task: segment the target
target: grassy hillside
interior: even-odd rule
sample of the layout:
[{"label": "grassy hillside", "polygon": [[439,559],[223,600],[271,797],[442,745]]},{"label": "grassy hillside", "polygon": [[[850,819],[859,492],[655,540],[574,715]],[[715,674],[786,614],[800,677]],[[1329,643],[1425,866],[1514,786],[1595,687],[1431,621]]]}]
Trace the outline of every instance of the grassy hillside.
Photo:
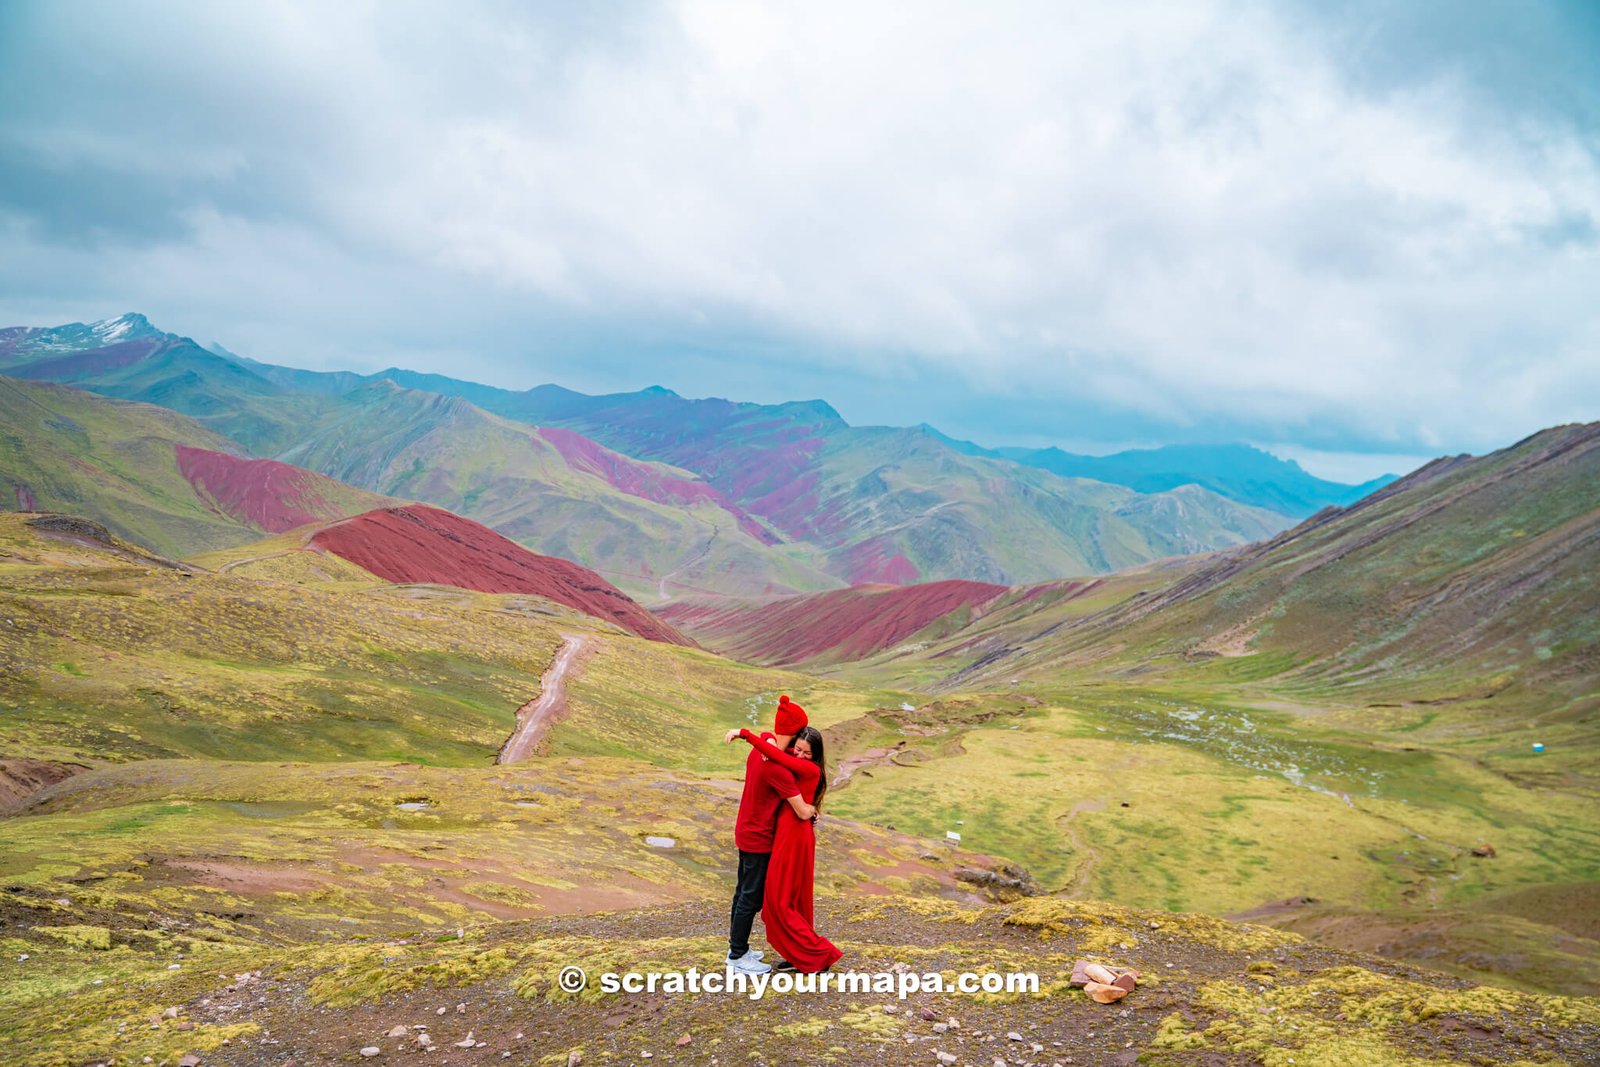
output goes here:
[{"label": "grassy hillside", "polygon": [[[1548,430],[1493,456],[1442,460],[1343,512],[1329,512],[1268,543],[1102,584],[1063,582],[1032,600],[1017,591],[958,628],[829,672],[860,680],[931,686],[958,700],[987,684],[1041,707],[1012,728],[935,744],[903,725],[877,739],[888,759],[839,795],[842,808],[896,815],[898,825],[936,831],[964,818],[968,841],[1024,864],[1046,885],[1146,904],[1248,914],[1329,942],[1546,988],[1594,989],[1600,952],[1586,915],[1600,885],[1600,762],[1596,756],[1596,530],[1600,530],[1600,426]],[[928,781],[953,801],[930,805]]]},{"label": "grassy hillside", "polygon": [[[913,693],[741,665],[706,652],[641,640],[537,598],[362,581],[312,551],[207,557],[226,572],[184,572],[119,545],[58,536],[24,516],[0,516],[0,698],[16,710],[0,722],[1,777],[67,774],[0,820],[0,906],[9,979],[0,990],[0,1045],[8,1062],[51,1064],[196,1052],[217,1063],[399,1052],[390,1028],[426,1024],[451,1052],[468,1030],[519,1064],[554,1056],[689,1059],[782,1038],[772,1051],[925,1063],[929,1036],[970,1057],[1010,1048],[1007,1031],[1088,1054],[1181,1064],[1201,1050],[1240,1063],[1421,1063],[1516,1054],[1577,1063],[1597,1045],[1595,1000],[1531,995],[1534,990],[1593,991],[1596,942],[1560,886],[1580,884],[1597,860],[1591,799],[1534,788],[1441,751],[1370,742],[1341,727],[1316,730],[1272,711],[1136,689],[1039,688],[929,702]],[[778,691],[795,694],[827,734],[834,784],[819,833],[818,914],[858,968],[1036,970],[1045,983],[1039,998],[778,997],[761,1005],[704,998],[570,998],[550,986],[559,967],[717,966],[732,875],[731,829],[742,750],[719,742],[725,728],[766,721]],[[1169,909],[1240,910],[1293,894],[1318,896],[1322,923],[1371,914],[1417,933],[1410,916],[1428,911],[1433,939],[1412,954],[1516,993],[1312,945],[1295,936]],[[490,763],[562,636],[587,632],[598,644],[570,681],[568,708],[537,756],[509,768]],[[1081,955],[1138,967],[1148,978],[1122,1007],[1103,1009],[1060,984]],[[975,911],[983,899],[1041,891],[1063,893]],[[1465,855],[1480,838],[1499,847],[1494,861]],[[940,1034],[916,1008],[962,1022]],[[1373,1024],[1351,1034],[1337,1023],[1354,1013]]]},{"label": "grassy hillside", "polygon": [[1277,538],[1219,558],[1160,591],[1042,633],[1017,647],[970,646],[990,658],[962,675],[963,681],[1017,675],[1038,676],[1092,664],[1133,664],[1216,683],[1269,681],[1278,690],[1312,697],[1359,693],[1371,702],[1418,708],[1468,700],[1562,714],[1567,724],[1592,723],[1600,707],[1600,666],[1593,653],[1600,635],[1596,577],[1600,567],[1600,423],[1552,428],[1491,456],[1441,459],[1347,510],[1326,512]]},{"label": "grassy hillside", "polygon": [[[634,594],[658,600],[664,587],[754,590],[823,589],[834,582],[810,564],[806,551],[774,548],[752,534],[740,517],[711,497],[659,501],[619,489],[601,473],[574,467],[562,450],[527,426],[490,414],[463,400],[401,388],[384,380],[342,396],[337,411],[310,428],[280,458],[377,491],[423,500],[479,521],[530,548],[589,566]],[[658,467],[659,477],[683,481],[682,473]]]},{"label": "grassy hillside", "polygon": [[[850,749],[864,759],[835,796],[836,810],[930,837],[956,831],[965,846],[1009,858],[1031,872],[1043,890],[1143,907],[1231,915],[1290,900],[1304,907],[1266,908],[1257,921],[1284,922],[1353,947],[1418,960],[1487,981],[1529,988],[1600,993],[1600,941],[1582,913],[1596,892],[1600,855],[1595,778],[1573,779],[1563,790],[1488,764],[1470,749],[1309,720],[1216,693],[1084,685],[1052,690],[1029,686],[995,697],[963,693],[906,713],[877,712],[856,727]],[[1326,922],[1335,913],[1369,933],[1362,942]],[[1496,851],[1491,859],[1471,854],[1486,844]]]},{"label": "grassy hillside", "polygon": [[174,556],[239,545],[258,538],[263,531],[285,528],[272,520],[284,514],[330,519],[387,504],[386,499],[304,471],[274,470],[278,490],[268,511],[221,476],[237,446],[188,418],[154,405],[115,401],[73,388],[0,377],[0,507],[10,510],[56,511],[88,516],[120,535]]},{"label": "grassy hillside", "polygon": [[1288,524],[1281,516],[1235,504],[1195,486],[1149,496],[1100,482],[1064,479],[1037,469],[958,453],[927,431],[867,428],[830,435],[818,453],[812,479],[786,491],[796,502],[762,513],[803,525],[809,536],[830,547],[834,570],[856,581],[907,581],[957,577],[1003,584],[1038,582],[1070,575],[1103,573],[1177,554],[1201,552],[1271,536]]}]

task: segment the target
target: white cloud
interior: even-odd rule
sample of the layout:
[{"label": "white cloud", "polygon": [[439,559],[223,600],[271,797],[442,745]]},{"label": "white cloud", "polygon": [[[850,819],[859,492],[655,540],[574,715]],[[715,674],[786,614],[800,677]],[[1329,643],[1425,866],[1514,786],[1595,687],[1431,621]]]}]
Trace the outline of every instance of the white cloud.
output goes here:
[{"label": "white cloud", "polygon": [[[204,180],[176,233],[156,247],[105,240],[94,252],[104,286],[150,300],[185,286],[220,340],[267,287],[308,332],[382,308],[381,284],[403,291],[396,339],[425,319],[454,321],[468,347],[475,319],[566,321],[571,329],[627,322],[632,335],[736,349],[747,335],[782,342],[730,357],[784,359],[798,349],[848,375],[947,377],[982,395],[1112,409],[1181,426],[1250,426],[1257,436],[1410,448],[1487,447],[1546,423],[1600,415],[1600,167],[1583,131],[1533,113],[1488,110],[1457,67],[1434,67],[1377,91],[1353,78],[1341,54],[1289,10],[1252,4],[749,4],[691,1],[624,8],[614,21],[487,3],[450,10],[382,4],[161,7],[74,29],[87,51],[172,110],[135,145],[99,97],[43,113],[26,129],[57,155],[149,176],[153,158],[194,161]],[[158,47],[184,29],[194,43],[190,78],[217,92],[214,105],[195,104]],[[433,291],[441,303],[423,310],[412,298]]]}]

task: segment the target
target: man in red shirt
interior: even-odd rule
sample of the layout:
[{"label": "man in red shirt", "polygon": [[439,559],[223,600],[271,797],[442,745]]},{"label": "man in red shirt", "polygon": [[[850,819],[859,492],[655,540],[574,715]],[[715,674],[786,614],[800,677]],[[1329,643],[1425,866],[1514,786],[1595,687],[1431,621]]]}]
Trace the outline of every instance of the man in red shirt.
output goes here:
[{"label": "man in red shirt", "polygon": [[[747,757],[744,784],[735,829],[735,842],[739,852],[738,876],[731,909],[728,966],[752,973],[770,972],[771,966],[761,961],[761,952],[750,950],[749,941],[755,915],[761,910],[768,863],[771,853],[779,808],[791,798],[802,794],[791,772],[752,749]],[[772,734],[763,734],[781,749],[786,749],[797,733],[809,723],[804,709],[784,695],[779,700]],[[739,735],[736,729],[729,736]]]}]

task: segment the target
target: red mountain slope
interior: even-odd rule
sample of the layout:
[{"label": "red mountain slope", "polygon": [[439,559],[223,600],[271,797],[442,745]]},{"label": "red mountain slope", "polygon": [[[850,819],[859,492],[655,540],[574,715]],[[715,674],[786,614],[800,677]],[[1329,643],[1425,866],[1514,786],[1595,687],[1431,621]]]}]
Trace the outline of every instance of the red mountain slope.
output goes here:
[{"label": "red mountain slope", "polygon": [[201,497],[209,500],[222,512],[246,524],[271,533],[280,533],[303,525],[344,515],[357,508],[342,509],[328,497],[354,495],[369,498],[366,506],[379,501],[314,472],[272,460],[248,459],[215,451],[178,444],[175,449],[179,470]]},{"label": "red mountain slope", "polygon": [[962,609],[981,609],[1010,590],[1005,586],[962,580],[951,580],[908,586],[858,586],[848,589],[765,601],[681,601],[661,609],[661,617],[695,635],[713,650],[742,660],[769,665],[787,665],[819,657],[842,660],[860,659],[898,644],[940,618]]},{"label": "red mountain slope", "polygon": [[526,593],[541,596],[618,625],[640,637],[690,646],[693,642],[637,604],[594,572],[567,560],[536,554],[483,526],[443,510],[421,505],[375,510],[320,530],[310,544],[331,552],[388,581],[437,583],[494,593]]},{"label": "red mountain slope", "polygon": [[764,544],[775,545],[780,540],[742,509],[706,483],[668,475],[654,466],[617,453],[574,431],[553,427],[541,427],[536,433],[557,449],[572,469],[599,476],[621,491],[656,503],[681,506],[709,503],[725,509],[736,518],[741,528]]}]

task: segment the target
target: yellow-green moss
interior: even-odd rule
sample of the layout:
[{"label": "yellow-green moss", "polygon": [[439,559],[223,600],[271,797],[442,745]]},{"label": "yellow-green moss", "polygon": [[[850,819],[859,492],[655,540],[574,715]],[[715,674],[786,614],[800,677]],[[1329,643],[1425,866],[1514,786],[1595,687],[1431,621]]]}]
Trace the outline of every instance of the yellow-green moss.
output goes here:
[{"label": "yellow-green moss", "polygon": [[99,951],[109,950],[112,946],[112,935],[110,929],[101,926],[87,925],[67,925],[69,926],[35,927],[35,931],[77,948]]},{"label": "yellow-green moss", "polygon": [[1191,1050],[1207,1048],[1207,1044],[1204,1035],[1189,1028],[1181,1014],[1173,1012],[1162,1019],[1151,1042],[1154,1047],[1181,1050]]},{"label": "yellow-green moss", "polygon": [[806,1020],[777,1026],[772,1031],[776,1036],[785,1037],[818,1036],[828,1029],[833,1025],[829,1019],[815,1017]]}]

